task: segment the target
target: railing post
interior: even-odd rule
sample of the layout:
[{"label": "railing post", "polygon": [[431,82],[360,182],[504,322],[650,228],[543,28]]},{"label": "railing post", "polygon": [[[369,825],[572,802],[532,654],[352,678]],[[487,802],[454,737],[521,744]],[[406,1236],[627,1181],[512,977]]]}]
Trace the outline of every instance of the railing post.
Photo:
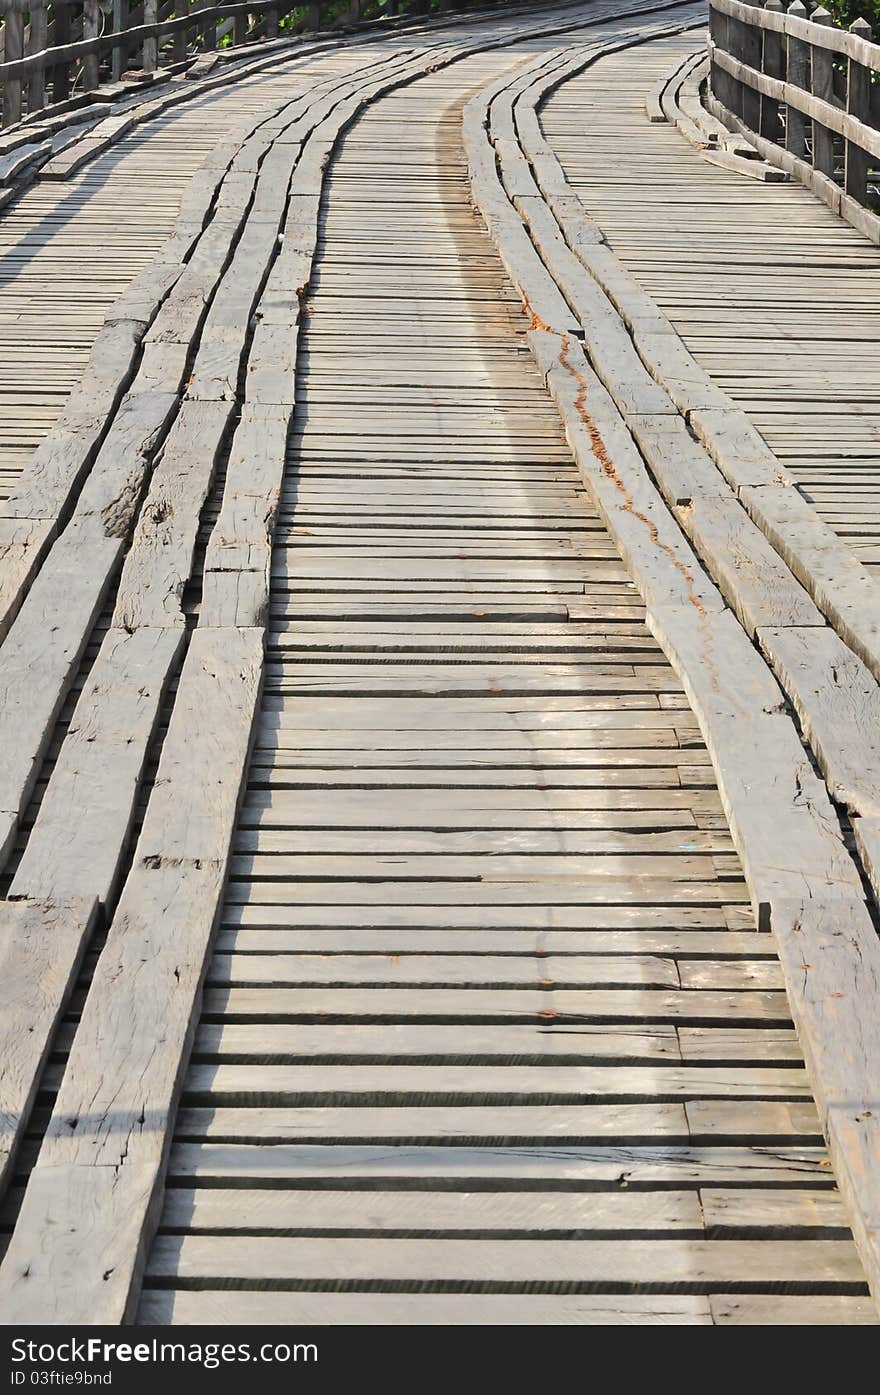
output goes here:
[{"label": "railing post", "polygon": [[[762,71],[768,76],[782,80],[784,75],[783,39],[781,33],[765,30],[763,36]],[[762,95],[760,106],[760,122],[759,133],[766,138],[778,143],[782,135],[778,101],[774,98]],[[782,15],[783,11],[782,0],[766,0],[764,8],[771,13]]]},{"label": "railing post", "polygon": [[[817,44],[811,46],[811,89],[814,97],[833,104],[833,68],[831,51]],[[834,140],[832,131],[814,119],[812,126],[813,168],[830,178],[834,176]],[[820,26],[832,26],[832,17],[828,10],[821,6],[812,13],[811,21]]]},{"label": "railing post", "polygon": [[311,0],[307,7],[306,26],[309,31],[316,31],[320,28],[321,22],[321,7],[320,0]]},{"label": "railing post", "polygon": [[[44,3],[32,6],[30,13],[28,50],[30,54],[40,53],[47,45],[47,11]],[[41,67],[29,78],[28,93],[28,112],[40,110],[45,104],[45,68]]]},{"label": "railing post", "polygon": [[[147,72],[155,72],[158,67],[158,35],[144,39],[142,51],[142,67]],[[143,11],[143,24],[150,24],[158,22],[159,12],[159,0],[144,0]]]},{"label": "railing post", "polygon": [[[96,39],[100,35],[101,21],[101,14],[99,0],[85,0],[83,14],[83,40]],[[83,91],[88,92],[97,88],[99,79],[99,68],[100,60],[98,52],[84,55],[82,68],[83,78]]]},{"label": "railing post", "polygon": [[[804,40],[787,35],[787,53],[786,76],[789,84],[805,90],[807,86],[807,74],[809,51],[809,46]],[[807,119],[791,105],[787,105],[786,118],[786,149],[797,158],[804,159],[807,151],[806,138]],[[794,0],[788,11],[789,16],[799,19],[806,19],[806,10],[802,0]]]},{"label": "railing post", "polygon": [[348,22],[354,24],[360,23],[361,14],[361,0],[350,0],[348,14]]},{"label": "railing post", "polygon": [[248,27],[248,17],[247,13],[237,13],[233,18],[233,46],[238,47],[245,43]]},{"label": "railing post", "polygon": [[[752,68],[760,71],[762,58],[762,31],[754,24],[743,22],[740,26],[740,41],[738,59]],[[741,117],[750,130],[757,131],[760,123],[761,94],[754,88],[743,82],[740,95]]]},{"label": "railing post", "polygon": [[[4,6],[5,22],[5,61],[14,62],[24,56],[24,15],[19,0],[11,0]],[[4,127],[19,121],[21,115],[22,82],[20,78],[12,78],[4,81],[2,110]]]},{"label": "railing post", "polygon": [[274,39],[278,37],[279,33],[279,7],[276,3],[268,7],[266,13],[266,35],[267,39]]},{"label": "railing post", "polygon": [[[871,73],[869,68],[850,58],[847,69],[847,112],[865,124],[870,124]],[[867,200],[867,181],[870,157],[856,142],[847,139],[845,146],[845,192],[862,205]],[[850,27],[850,32],[867,41],[873,36],[871,26],[863,19],[858,19]]]},{"label": "railing post", "polygon": [[[127,68],[128,58],[128,52],[127,41],[121,39],[114,44],[112,51],[111,68],[112,77],[114,81],[119,81]],[[128,0],[113,0],[112,17],[112,27],[114,35],[119,35],[127,27],[128,17]]]},{"label": "railing post", "polygon": [[[175,64],[184,62],[186,58],[188,25],[183,24],[173,32],[172,43],[172,59]],[[185,15],[189,8],[189,0],[176,0],[175,9],[176,13],[175,17],[179,19]]]},{"label": "railing post", "polygon": [[[210,20],[202,28],[202,47],[207,53],[209,49],[215,49],[218,44],[218,38],[219,20]],[[213,6],[213,0],[202,0],[202,10],[212,10]]]},{"label": "railing post", "polygon": [[[732,76],[713,62],[710,65],[710,87],[721,103],[732,111],[735,100],[732,96],[734,85]],[[709,11],[709,33],[714,47],[723,52],[730,52],[729,32],[730,23],[725,15],[716,10],[710,0]]]},{"label": "railing post", "polygon": [[[66,60],[52,66],[52,103],[66,100],[70,94],[70,65]],[[54,24],[53,47],[66,45],[70,39],[70,14],[69,3],[56,3],[54,7]]]}]

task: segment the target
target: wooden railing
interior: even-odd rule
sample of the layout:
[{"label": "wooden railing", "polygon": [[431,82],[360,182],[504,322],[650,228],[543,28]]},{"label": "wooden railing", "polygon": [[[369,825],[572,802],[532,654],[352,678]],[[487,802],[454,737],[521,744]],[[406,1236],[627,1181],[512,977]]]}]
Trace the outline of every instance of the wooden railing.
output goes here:
[{"label": "wooden railing", "polygon": [[880,221],[872,210],[879,203],[871,175],[880,168],[880,120],[880,45],[873,43],[871,26],[861,18],[847,30],[835,27],[828,11],[820,6],[809,15],[801,0],[784,9],[781,0],[766,0],[764,7],[735,0],[710,0],[710,105],[721,118],[753,137],[760,151],[809,185],[836,209],[876,238],[880,232]]},{"label": "wooden railing", "polygon": [[341,28],[370,20],[432,14],[474,7],[468,0],[304,0],[297,4],[287,0],[259,4],[254,0],[215,4],[194,0],[101,0],[0,0],[2,122],[5,127],[36,111],[120,79],[130,67],[149,74],[184,62],[196,52],[247,44],[254,41],[330,27]]}]

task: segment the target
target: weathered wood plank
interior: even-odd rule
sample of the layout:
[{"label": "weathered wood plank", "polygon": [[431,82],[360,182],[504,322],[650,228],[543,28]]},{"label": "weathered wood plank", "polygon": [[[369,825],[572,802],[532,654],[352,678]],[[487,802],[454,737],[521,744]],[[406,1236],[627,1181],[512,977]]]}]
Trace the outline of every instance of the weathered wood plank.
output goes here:
[{"label": "weathered wood plank", "polygon": [[[559,1295],[527,1294],[388,1294],[146,1289],[142,1297],[138,1320],[144,1324],[189,1323],[293,1324],[302,1325],[344,1324],[491,1325],[545,1324],[550,1325],[710,1325],[709,1301],[706,1297],[672,1294]],[[868,1300],[842,1298],[807,1301],[829,1305],[824,1310],[843,1314],[836,1321],[865,1320],[848,1318],[851,1308],[861,1313],[870,1305]],[[738,1311],[749,1299],[731,1298],[725,1311]],[[789,1303],[805,1303],[802,1298]]]},{"label": "weathered wood plank", "polygon": [[28,1125],[43,1066],[48,1058],[54,1033],[70,993],[96,917],[97,905],[94,898],[61,902],[5,901],[0,912],[0,999],[2,1030],[0,1085],[0,1193],[8,1185],[18,1146]]},{"label": "weathered wood plank", "polygon": [[651,1284],[683,1287],[697,1293],[724,1286],[754,1288],[780,1284],[802,1286],[804,1290],[860,1293],[863,1281],[854,1246],[844,1241],[777,1241],[771,1247],[758,1241],[707,1241],[655,1240],[647,1247],[643,1241],[565,1241],[549,1246],[534,1241],[353,1239],[263,1237],[258,1248],[244,1240],[223,1236],[166,1237],[158,1239],[148,1265],[148,1277],[161,1280],[176,1274],[181,1281],[219,1284],[245,1280],[266,1284],[297,1280],[341,1283],[380,1279],[388,1283],[472,1282],[516,1284],[549,1283],[616,1284],[631,1288]]},{"label": "weathered wood plank", "polygon": [[[258,631],[199,630],[191,640],[157,774],[135,855],[86,1004],[50,1124],[0,1276],[0,1300],[4,1314],[19,1311],[32,1323],[40,1312],[93,1314],[100,1294],[101,1311],[121,1322],[136,1300],[144,1230],[151,1215],[164,1167],[168,1123],[175,1105],[224,876],[259,687],[262,641]],[[46,1225],[64,1215],[66,1223],[51,1230],[57,1244],[46,1247]],[[72,1117],[88,1122],[72,1134],[67,1121]],[[62,1281],[64,1272],[76,1273],[76,1284]]]},{"label": "weathered wood plank", "polygon": [[135,806],[149,746],[158,722],[163,699],[182,645],[182,635],[175,629],[140,628],[133,632],[112,627],[107,633],[78,702],[11,888],[11,895],[62,903],[74,897],[93,896],[104,906],[111,904],[133,823]]}]

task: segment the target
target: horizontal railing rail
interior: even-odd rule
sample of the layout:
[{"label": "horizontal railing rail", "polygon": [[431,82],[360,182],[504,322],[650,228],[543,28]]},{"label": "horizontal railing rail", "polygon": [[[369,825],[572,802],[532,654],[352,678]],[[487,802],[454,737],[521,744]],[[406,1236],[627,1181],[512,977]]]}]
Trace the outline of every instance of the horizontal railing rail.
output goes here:
[{"label": "horizontal railing rail", "polygon": [[[2,121],[5,128],[33,113],[69,100],[73,92],[90,93],[109,82],[119,81],[133,63],[146,75],[183,63],[195,53],[247,45],[261,39],[356,25],[367,21],[444,14],[450,11],[492,7],[492,0],[304,0],[278,0],[271,4],[231,0],[226,3],[201,4],[199,0],[177,0],[171,4],[150,0],[135,5],[126,0],[58,0],[42,5],[33,0],[0,0]],[[142,21],[131,25],[132,14]]]},{"label": "horizontal railing rail", "polygon": [[762,154],[781,164],[867,233],[880,240],[880,221],[877,217],[878,191],[872,181],[875,169],[880,171],[880,44],[872,42],[872,28],[865,19],[857,19],[847,31],[834,25],[830,12],[820,5],[809,16],[802,0],[795,0],[785,11],[780,0],[767,0],[763,6],[736,0],[709,0],[709,103],[727,123],[753,136]]}]

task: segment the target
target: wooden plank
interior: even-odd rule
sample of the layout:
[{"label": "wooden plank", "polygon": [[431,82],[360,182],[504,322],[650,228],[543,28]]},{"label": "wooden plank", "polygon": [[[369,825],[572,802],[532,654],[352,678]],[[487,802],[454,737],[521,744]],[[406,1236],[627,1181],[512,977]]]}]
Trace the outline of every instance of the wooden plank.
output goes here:
[{"label": "wooden plank", "polygon": [[777,992],[676,991],[650,988],[635,989],[373,988],[305,988],[249,990],[245,988],[208,991],[206,1011],[258,1017],[263,1011],[288,1018],[318,1018],[330,1014],[340,1020],[347,1018],[377,1021],[412,1016],[439,1021],[453,1021],[465,1018],[496,1020],[514,1019],[636,1021],[722,1022],[729,1019],[787,1025],[792,1015],[784,994]]},{"label": "wooden plank", "polygon": [[[557,1033],[544,1021],[499,1026],[471,1024],[465,1036],[459,1027],[414,1023],[377,1024],[347,1023],[329,1025],[296,1025],[295,1058],[302,1063],[317,1060],[350,1064],[354,1061],[382,1063],[387,1070],[395,1060],[444,1060],[448,1066],[460,1060],[532,1063],[582,1060],[673,1061],[680,1057],[675,1027],[659,1023],[648,1028],[583,1024]],[[250,1091],[256,1082],[246,1066],[239,1075],[232,1066],[193,1064],[188,1074],[188,1098],[205,1099],[214,1091],[232,1101],[237,1090]],[[206,1023],[200,1027],[196,1037],[201,1055],[209,1055],[231,1028]],[[264,1092],[267,1097],[284,1090],[287,1067],[264,1066]],[[282,1052],[293,1044],[291,1034],[266,1025],[265,1055],[276,1040]],[[254,1031],[248,1028],[235,1034],[239,1046],[256,1048]],[[790,1084],[795,1089],[799,1082],[793,1074]],[[757,1088],[763,1089],[766,1082],[762,1076]]]},{"label": "wooden plank", "polygon": [[796,490],[774,486],[742,488],[740,495],[751,516],[756,519],[793,572],[809,589],[817,604],[843,640],[862,660],[876,679],[880,674],[880,605],[873,579],[851,551],[817,515]]},{"label": "wooden plank", "polygon": [[[708,1298],[688,1295],[616,1294],[608,1297],[589,1294],[567,1295],[465,1294],[259,1292],[211,1290],[194,1291],[145,1289],[137,1321],[147,1325],[173,1323],[208,1323],[321,1325],[325,1324],[512,1325],[524,1323],[554,1325],[710,1325]],[[867,1307],[866,1300],[840,1298],[815,1302],[860,1305],[859,1312]],[[729,1301],[731,1306],[747,1301],[738,1297]],[[838,1307],[834,1310],[845,1315],[851,1310]]]},{"label": "wooden plank", "polygon": [[853,814],[875,818],[880,811],[880,755],[875,734],[880,717],[880,693],[875,679],[858,658],[828,626],[807,628],[793,626],[758,630],[759,642],[792,699],[805,735],[816,755],[822,773],[835,800]]},{"label": "wooden plank", "polygon": [[70,524],[55,544],[52,565],[40,571],[0,650],[0,749],[4,754],[0,779],[0,810],[16,821],[29,800],[62,703],[70,685],[123,548],[122,539],[106,535],[90,518]]},{"label": "wooden plank", "polygon": [[802,1191],[754,1189],[739,1191],[705,1188],[700,1190],[700,1202],[707,1230],[715,1237],[747,1232],[776,1232],[780,1234],[793,1230],[807,1230],[831,1236],[848,1233],[848,1224],[845,1210],[839,1196],[832,1192],[816,1189]]},{"label": "wooden plank", "polygon": [[4,901],[0,915],[0,980],[2,1000],[2,1057],[0,1123],[0,1193],[8,1186],[19,1146],[27,1128],[39,1086],[41,1073],[52,1047],[53,1036],[68,999],[96,919],[97,907],[95,899],[64,902]]},{"label": "wooden plank", "polygon": [[[196,1047],[199,1057],[214,1063],[193,1066],[186,1093],[189,1104],[264,1108],[264,1119],[252,1127],[271,1127],[272,1110],[322,1100],[338,1104],[413,1102],[423,1098],[444,1102],[468,1099],[473,1105],[494,1097],[513,1103],[597,1102],[619,1096],[621,1101],[699,1099],[703,1096],[742,1100],[808,1101],[804,1072],[789,1066],[681,1066],[668,1063],[671,1029],[663,1026],[605,1026],[608,1046],[603,1050],[601,1027],[551,1028],[546,1018],[537,1023],[491,1027],[474,1023],[475,1042],[511,1042],[520,1031],[540,1057],[545,1035],[551,1072],[540,1065],[463,1064],[442,1047],[456,1029],[407,1023],[378,1027],[344,1023],[280,1025],[206,1024],[199,1029]],[[372,1030],[363,1049],[366,1055],[371,1041],[389,1040],[388,1058],[369,1066],[343,1059],[345,1043],[361,1041]],[[417,1035],[427,1036],[426,1053],[449,1058],[437,1064],[400,1064],[395,1061],[397,1041],[404,1056],[415,1052]],[[559,1058],[567,1055],[611,1055],[615,1042],[626,1065],[569,1065]],[[332,1064],[279,1064],[283,1058],[325,1056]],[[650,1065],[630,1064],[644,1052],[654,1058]],[[484,1048],[475,1046],[472,1055],[481,1056]],[[261,1052],[259,1038],[261,1030],[266,1034]]]},{"label": "wooden plank", "polygon": [[348,1283],[380,1278],[386,1283],[501,1283],[519,1285],[538,1283],[613,1284],[632,1289],[647,1284],[676,1286],[700,1293],[722,1286],[749,1288],[795,1284],[806,1292],[828,1290],[859,1295],[863,1281],[854,1246],[844,1241],[778,1241],[769,1247],[757,1241],[707,1241],[653,1240],[649,1247],[640,1241],[566,1241],[550,1246],[528,1241],[415,1240],[263,1237],[258,1249],[248,1242],[225,1236],[168,1237],[159,1238],[149,1261],[148,1276],[157,1281],[176,1275],[185,1282],[217,1285],[239,1281]]},{"label": "wooden plank", "polygon": [[149,746],[158,722],[165,693],[181,649],[182,636],[178,630],[109,629],[78,702],[11,888],[11,895],[62,903],[74,897],[96,897],[103,907],[112,902],[132,828],[136,803]]},{"label": "wooden plank", "polygon": [[[561,1233],[570,1234],[645,1230],[652,1233],[683,1230],[702,1233],[703,1223],[700,1202],[694,1191],[664,1191],[653,1193],[596,1192],[587,1215],[582,1196],[572,1192],[524,1192],[372,1191],[367,1199],[362,1192],[338,1190],[292,1191],[176,1188],[168,1192],[161,1222],[163,1229],[199,1233],[305,1234],[324,1231],[371,1234],[459,1232]],[[822,1198],[829,1194],[818,1192],[806,1194]]]},{"label": "wooden plank", "polygon": [[[144,1228],[151,1214],[164,1166],[167,1127],[175,1104],[221,890],[259,686],[261,637],[257,631],[198,630],[190,643],[156,779],[135,855],[87,1001],[42,1150],[27,1189],[19,1221],[0,1273],[2,1312],[24,1311],[32,1322],[39,1312],[95,1312],[96,1301],[119,1322],[136,1300]],[[51,1230],[58,1244],[46,1249],[46,1224],[63,1214],[69,1223]],[[88,1127],[71,1134],[66,1119],[88,1118]],[[193,772],[212,771],[210,783],[193,779]],[[107,1048],[109,1030],[115,1030],[118,1046]],[[71,1287],[60,1276],[67,1271],[78,1276]]]},{"label": "wooden plank", "polygon": [[496,984],[500,986],[633,985],[679,987],[679,973],[673,960],[658,957],[582,955],[528,957],[508,955],[418,954],[383,956],[334,954],[298,955],[225,955],[218,953],[213,958],[208,982],[214,985],[285,987],[308,984],[315,985],[380,984],[384,986],[416,984],[457,986]]},{"label": "wooden plank", "polygon": [[231,407],[224,403],[185,401],[168,435],[151,476],[149,488],[135,526],[131,544],[121,576],[114,611],[114,624],[130,630],[143,626],[183,626],[182,595],[192,571],[201,512],[212,483],[223,438],[231,417]]},{"label": "wooden plank", "polygon": [[586,1148],[578,1147],[502,1149],[443,1148],[284,1144],[270,1147],[214,1144],[179,1144],[172,1152],[168,1173],[176,1185],[246,1185],[247,1181],[265,1183],[267,1178],[302,1185],[332,1179],[338,1188],[351,1178],[367,1179],[382,1186],[398,1185],[403,1178],[411,1182],[455,1178],[463,1189],[492,1182],[499,1189],[522,1187],[540,1179],[541,1183],[618,1183],[623,1171],[630,1186],[787,1184],[803,1186],[817,1179],[827,1183],[830,1177],[825,1150],[811,1147],[683,1147],[678,1145]]}]

